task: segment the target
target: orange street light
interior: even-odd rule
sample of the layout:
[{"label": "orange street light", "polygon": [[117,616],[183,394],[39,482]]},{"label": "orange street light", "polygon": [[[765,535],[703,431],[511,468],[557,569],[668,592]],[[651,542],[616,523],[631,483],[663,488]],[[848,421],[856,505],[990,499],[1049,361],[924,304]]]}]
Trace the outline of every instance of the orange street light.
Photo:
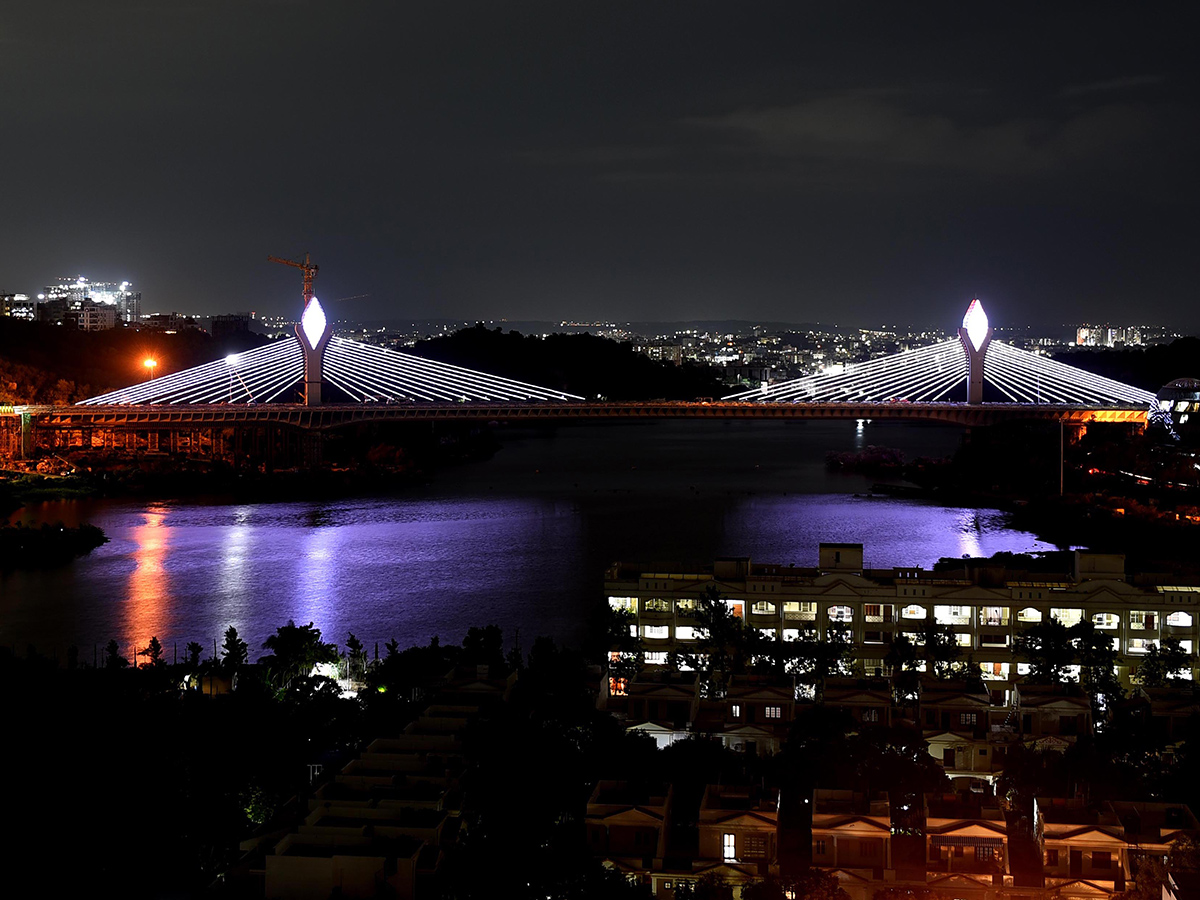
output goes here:
[{"label": "orange street light", "polygon": [[157,360],[151,358],[147,358],[143,361],[143,365],[147,370],[149,378],[152,379],[154,376],[155,369],[157,365]]}]

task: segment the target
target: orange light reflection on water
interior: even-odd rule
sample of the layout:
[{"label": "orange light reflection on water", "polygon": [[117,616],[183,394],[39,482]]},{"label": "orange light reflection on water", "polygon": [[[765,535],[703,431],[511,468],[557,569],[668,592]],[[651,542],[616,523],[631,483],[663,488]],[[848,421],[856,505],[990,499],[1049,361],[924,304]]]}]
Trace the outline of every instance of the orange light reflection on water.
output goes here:
[{"label": "orange light reflection on water", "polygon": [[165,611],[168,589],[168,578],[164,564],[170,545],[171,529],[166,524],[167,510],[159,505],[147,508],[143,524],[132,529],[131,536],[137,545],[134,554],[136,565],[130,574],[124,626],[126,644],[120,650],[132,665],[137,663],[136,650],[146,647],[153,635],[164,641],[165,627]]}]

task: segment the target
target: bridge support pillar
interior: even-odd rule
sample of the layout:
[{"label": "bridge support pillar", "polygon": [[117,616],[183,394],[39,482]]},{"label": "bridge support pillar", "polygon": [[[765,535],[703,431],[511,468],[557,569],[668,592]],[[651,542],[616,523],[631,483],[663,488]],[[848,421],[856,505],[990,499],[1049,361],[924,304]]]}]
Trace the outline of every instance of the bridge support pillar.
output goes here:
[{"label": "bridge support pillar", "polygon": [[987,349],[992,339],[993,331],[990,327],[986,315],[976,298],[971,303],[963,320],[963,325],[958,330],[958,335],[967,357],[968,366],[967,383],[967,404],[982,404],[983,398],[984,360]]},{"label": "bridge support pillar", "polygon": [[319,301],[314,296],[307,303],[300,321],[295,328],[304,353],[305,381],[304,403],[309,406],[322,404],[323,366],[323,355],[331,335],[331,329]]}]

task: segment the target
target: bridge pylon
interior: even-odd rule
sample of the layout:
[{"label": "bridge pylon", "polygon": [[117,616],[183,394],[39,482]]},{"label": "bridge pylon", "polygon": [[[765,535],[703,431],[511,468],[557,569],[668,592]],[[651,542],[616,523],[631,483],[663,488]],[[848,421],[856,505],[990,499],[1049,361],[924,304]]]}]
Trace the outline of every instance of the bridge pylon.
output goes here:
[{"label": "bridge pylon", "polygon": [[958,335],[967,357],[967,404],[983,404],[984,361],[986,352],[992,340],[993,332],[979,299],[975,298],[971,302],[963,319],[962,327],[958,328]]},{"label": "bridge pylon", "polygon": [[306,305],[299,323],[295,329],[304,353],[304,404],[308,406],[322,405],[323,370],[323,363],[325,350],[331,336],[332,330],[318,299],[314,296]]}]

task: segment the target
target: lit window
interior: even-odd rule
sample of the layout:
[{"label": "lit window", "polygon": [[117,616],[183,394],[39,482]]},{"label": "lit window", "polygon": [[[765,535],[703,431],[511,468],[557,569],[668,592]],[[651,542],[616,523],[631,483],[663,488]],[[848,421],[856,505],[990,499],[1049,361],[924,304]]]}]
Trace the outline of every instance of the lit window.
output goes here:
[{"label": "lit window", "polygon": [[627,679],[622,677],[609,677],[609,683],[610,695],[615,696],[623,696],[627,695]]},{"label": "lit window", "polygon": [[654,651],[645,653],[645,663],[651,665],[667,665],[667,651]]},{"label": "lit window", "polygon": [[973,712],[965,712],[959,714],[959,724],[962,726],[973,726],[977,724],[977,713]]},{"label": "lit window", "polygon": [[1097,629],[1102,629],[1107,630],[1119,628],[1120,620],[1117,614],[1109,612],[1101,612],[1092,616],[1092,622]]},{"label": "lit window", "polygon": [[1155,611],[1131,611],[1129,614],[1129,628],[1132,630],[1143,630],[1152,631],[1156,629],[1157,625],[1157,617]]},{"label": "lit window", "polygon": [[901,614],[902,618],[907,619],[925,619],[927,616],[927,611],[924,607],[917,605],[910,605],[903,608]]},{"label": "lit window", "polygon": [[1038,623],[1042,621],[1042,612],[1034,608],[1024,608],[1019,611],[1017,615],[1018,622],[1023,623]]},{"label": "lit window", "polygon": [[1167,624],[1174,627],[1191,627],[1193,623],[1193,619],[1191,615],[1185,612],[1180,611],[1176,611],[1169,614],[1166,618]]},{"label": "lit window", "polygon": [[862,721],[865,723],[878,723],[879,719],[879,710],[876,708],[867,708],[862,711]]},{"label": "lit window", "polygon": [[735,835],[732,833],[723,833],[723,858],[727,861],[731,861],[736,859]]},{"label": "lit window", "polygon": [[696,629],[692,626],[680,625],[676,627],[676,639],[682,641],[691,641],[696,639]]},{"label": "lit window", "polygon": [[684,598],[676,601],[677,610],[682,611],[694,611],[697,607],[697,601],[693,598]]},{"label": "lit window", "polygon": [[775,613],[776,609],[774,603],[763,601],[757,601],[752,606],[752,613],[756,615],[770,615]]},{"label": "lit window", "polygon": [[670,629],[668,625],[645,625],[643,628],[643,637],[649,639],[665,639],[669,637]]},{"label": "lit window", "polygon": [[830,620],[836,622],[851,622],[853,617],[853,612],[851,608],[847,606],[833,606],[828,609],[828,615]]},{"label": "lit window", "polygon": [[782,715],[781,707],[777,706],[766,706],[764,713],[766,719],[780,719]]},{"label": "lit window", "polygon": [[616,610],[623,610],[633,612],[636,610],[636,598],[630,597],[615,597],[609,596],[608,601],[611,609]]},{"label": "lit window", "polygon": [[1063,625],[1069,627],[1076,625],[1082,620],[1084,610],[1076,608],[1051,608],[1050,613],[1051,618],[1057,619]]},{"label": "lit window", "polygon": [[654,598],[644,601],[644,607],[645,611],[658,612],[669,612],[671,608],[670,601],[659,598]]}]

